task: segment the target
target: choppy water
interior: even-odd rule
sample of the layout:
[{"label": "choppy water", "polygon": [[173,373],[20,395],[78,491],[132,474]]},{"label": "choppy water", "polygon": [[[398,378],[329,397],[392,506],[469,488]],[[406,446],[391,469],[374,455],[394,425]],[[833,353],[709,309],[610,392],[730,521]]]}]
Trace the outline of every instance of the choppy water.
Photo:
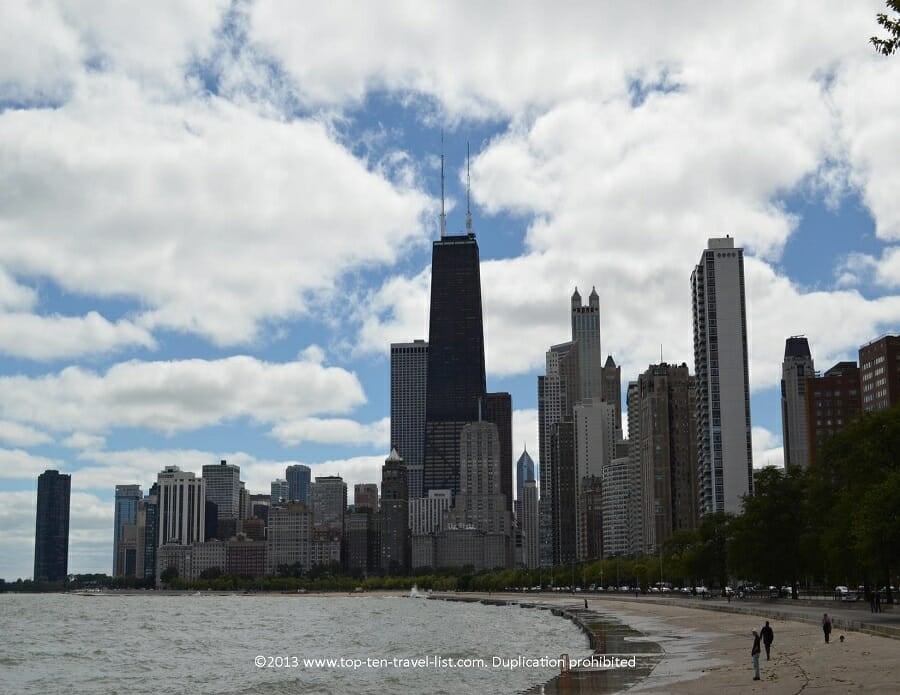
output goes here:
[{"label": "choppy water", "polygon": [[[212,693],[232,694],[331,693],[518,693],[549,680],[559,672],[557,668],[506,668],[494,665],[494,658],[587,656],[590,652],[585,636],[572,623],[541,610],[375,596],[325,597],[279,595],[0,595],[0,691],[14,693],[137,694]],[[483,659],[486,667],[450,665],[449,659]],[[303,659],[346,659],[344,666],[307,663]],[[255,665],[256,657],[265,657],[263,668]],[[393,662],[394,658],[420,661]]]}]

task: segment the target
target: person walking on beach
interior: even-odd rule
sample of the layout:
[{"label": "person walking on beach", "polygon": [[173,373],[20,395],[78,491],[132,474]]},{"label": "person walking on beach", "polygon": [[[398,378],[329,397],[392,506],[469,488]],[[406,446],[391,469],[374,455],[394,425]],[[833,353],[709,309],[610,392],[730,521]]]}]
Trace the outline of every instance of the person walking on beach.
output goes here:
[{"label": "person walking on beach", "polygon": [[751,651],[751,655],[754,672],[753,680],[760,680],[759,659],[761,650],[760,645],[760,635],[755,629],[752,632],[754,639]]},{"label": "person walking on beach", "polygon": [[760,633],[765,649],[767,657],[767,660],[770,660],[770,651],[772,643],[774,639],[774,633],[768,621],[766,621],[765,624]]},{"label": "person walking on beach", "polygon": [[824,635],[825,642],[829,643],[831,631],[832,631],[832,622],[830,618],[827,613],[824,613],[822,621],[822,627]]}]

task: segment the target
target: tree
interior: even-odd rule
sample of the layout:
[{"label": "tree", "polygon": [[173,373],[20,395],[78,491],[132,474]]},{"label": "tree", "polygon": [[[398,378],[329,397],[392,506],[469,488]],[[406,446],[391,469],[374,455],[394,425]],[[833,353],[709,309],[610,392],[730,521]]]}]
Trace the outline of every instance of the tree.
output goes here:
[{"label": "tree", "polygon": [[[876,18],[879,25],[883,27],[890,34],[890,38],[881,38],[874,36],[870,38],[870,43],[874,45],[876,50],[885,56],[889,56],[896,52],[900,46],[900,14],[892,19],[885,13],[879,13]],[[895,13],[900,13],[900,0],[887,0],[885,5]]]},{"label": "tree", "polygon": [[160,579],[162,583],[167,584],[177,579],[178,577],[178,571],[176,567],[170,566],[160,574]]}]

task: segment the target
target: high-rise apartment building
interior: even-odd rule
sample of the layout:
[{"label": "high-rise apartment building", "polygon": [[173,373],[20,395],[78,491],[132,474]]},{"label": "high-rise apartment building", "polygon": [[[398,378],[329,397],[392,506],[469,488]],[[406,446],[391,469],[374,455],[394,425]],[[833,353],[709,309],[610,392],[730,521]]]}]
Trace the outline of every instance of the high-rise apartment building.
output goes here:
[{"label": "high-rise apartment building", "polygon": [[808,444],[810,465],[815,465],[821,449],[825,442],[836,433],[843,429],[863,411],[860,390],[860,371],[855,362],[846,361],[838,363],[821,375],[807,380],[807,390]]},{"label": "high-rise apartment building", "polygon": [[752,494],[752,454],[747,327],[743,255],[743,249],[735,248],[733,238],[711,238],[691,276],[693,313],[694,352],[697,398],[699,508],[702,515],[719,511],[740,513],[742,497]]},{"label": "high-rise apartment building", "polygon": [[608,355],[607,359],[602,369],[602,400],[610,404],[614,407],[616,415],[616,430],[621,434],[622,428],[621,367],[616,364],[612,355]]},{"label": "high-rise apartment building", "polygon": [[126,542],[126,525],[132,526],[136,529],[138,507],[143,497],[140,485],[115,485],[113,572],[113,576],[135,576],[137,565],[137,538],[134,532],[129,531],[132,537]]},{"label": "high-rise apartment building", "polygon": [[157,476],[158,494],[158,516],[159,528],[157,540],[160,547],[169,544],[186,545],[205,541],[205,482],[203,478],[197,478],[193,472],[182,471],[176,466],[168,466]]},{"label": "high-rise apartment building", "polygon": [[784,462],[785,469],[798,468],[805,471],[809,465],[807,401],[806,395],[808,380],[815,376],[814,365],[807,339],[802,336],[793,336],[786,339],[784,358],[782,366],[781,394]]},{"label": "high-rise apartment building", "polygon": [[502,489],[501,458],[501,445],[496,425],[488,422],[467,423],[461,434],[460,455],[460,472],[461,488],[455,499],[450,515],[450,523],[459,526],[471,526],[483,532],[510,535],[511,527],[510,515]]},{"label": "high-rise apartment building", "polygon": [[403,459],[407,469],[410,500],[423,496],[426,406],[426,393],[428,353],[428,343],[423,340],[415,340],[410,343],[391,343],[390,386],[390,413],[391,445]]},{"label": "high-rise apartment building", "polygon": [[431,490],[427,497],[413,499],[409,500],[409,524],[410,532],[413,536],[436,533],[445,529],[447,525],[447,518],[452,502],[452,496],[449,490]]},{"label": "high-rise apartment building", "polygon": [[381,536],[382,540],[381,567],[386,573],[401,573],[408,569],[410,560],[409,529],[408,483],[405,466],[402,458],[396,450],[392,450],[382,466],[381,503],[381,515],[382,521]]},{"label": "high-rise apartment building", "polygon": [[641,495],[643,512],[643,553],[656,554],[675,531],[697,528],[696,479],[697,471],[695,401],[694,381],[685,363],[679,366],[663,363],[651,366],[638,378],[638,409],[641,429],[637,433],[642,475]]},{"label": "high-rise apartment building", "polygon": [[205,489],[206,499],[210,500],[217,505],[217,518],[219,522],[227,520],[235,522],[243,516],[240,509],[241,486],[240,475],[240,467],[234,464],[228,464],[226,460],[221,460],[219,464],[210,464],[202,466],[202,476],[205,482]]},{"label": "high-rise apartment building", "polygon": [[479,407],[486,390],[479,248],[473,232],[462,235],[443,235],[433,243],[431,295],[427,360],[424,474],[423,492],[433,489],[449,489],[455,493],[459,491],[459,447],[461,430],[466,424],[479,421]]},{"label": "high-rise apartment building", "polygon": [[294,464],[286,467],[286,472],[285,477],[288,484],[288,498],[290,501],[299,502],[306,504],[310,503],[311,470],[308,466],[301,464]]},{"label": "high-rise apartment building", "polygon": [[536,481],[532,478],[524,481],[521,503],[520,522],[523,538],[523,562],[526,568],[534,569],[540,566],[539,521],[539,499]]},{"label": "high-rise apartment building", "polygon": [[[623,443],[623,447],[627,453],[623,454],[624,461],[620,463],[621,470],[616,471],[615,477],[623,499],[616,504],[621,504],[624,512],[624,527],[621,533],[622,539],[616,547],[625,549],[616,552],[635,555],[643,552],[644,542],[642,484],[641,457],[640,445],[641,439],[640,392],[638,381],[629,381],[627,388],[627,406],[628,440]],[[615,553],[608,546],[607,539],[611,537],[607,530],[605,542],[604,555]]]},{"label": "high-rise apartment building", "polygon": [[859,359],[862,396],[862,409],[869,412],[891,407],[900,402],[900,335],[885,335],[860,347],[859,352]]},{"label": "high-rise apartment building", "polygon": [[347,508],[347,485],[340,476],[317,476],[311,486],[311,503],[315,530],[326,530],[337,533],[339,535],[343,533],[344,514]]},{"label": "high-rise apartment building", "polygon": [[298,564],[303,570],[308,570],[312,564],[311,548],[313,535],[312,513],[308,506],[302,503],[290,503],[283,506],[273,506],[269,511],[266,546],[266,573],[273,576],[277,575],[280,567]]},{"label": "high-rise apartment building", "polygon": [[54,470],[47,470],[38,477],[37,494],[34,563],[34,581],[61,581],[67,577],[71,484],[71,476]]}]

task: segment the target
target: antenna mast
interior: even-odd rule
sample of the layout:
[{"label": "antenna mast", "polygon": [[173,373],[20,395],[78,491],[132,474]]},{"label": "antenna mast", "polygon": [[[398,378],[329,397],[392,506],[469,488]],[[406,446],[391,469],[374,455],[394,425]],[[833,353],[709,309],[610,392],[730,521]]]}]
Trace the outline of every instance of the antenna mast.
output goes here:
[{"label": "antenna mast", "polygon": [[440,229],[440,235],[442,239],[446,235],[446,222],[445,205],[444,182],[444,149],[443,130],[441,130],[441,206]]},{"label": "antenna mast", "polygon": [[467,201],[466,224],[466,230],[470,235],[472,232],[472,224],[470,206],[470,167],[469,163],[470,159],[469,150],[469,143],[467,140]]}]

